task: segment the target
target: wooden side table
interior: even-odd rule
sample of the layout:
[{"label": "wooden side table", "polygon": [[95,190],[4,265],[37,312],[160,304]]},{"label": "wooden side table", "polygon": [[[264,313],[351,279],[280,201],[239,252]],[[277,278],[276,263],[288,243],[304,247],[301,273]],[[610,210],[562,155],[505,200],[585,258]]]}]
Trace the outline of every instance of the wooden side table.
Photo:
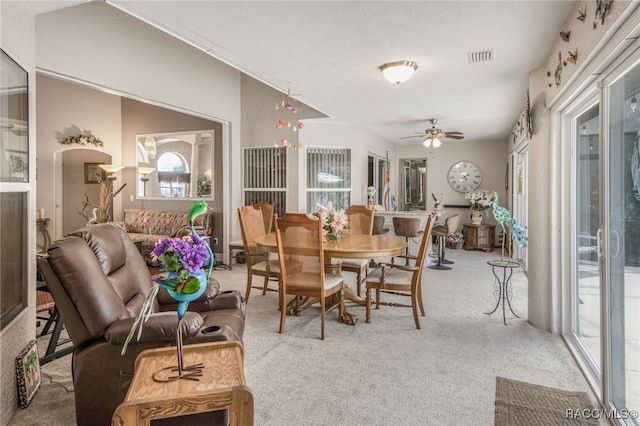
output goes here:
[{"label": "wooden side table", "polygon": [[243,348],[239,342],[212,342],[184,346],[183,353],[185,365],[204,363],[203,375],[198,381],[190,380],[177,380],[170,382],[158,383],[153,380],[153,374],[165,367],[177,364],[176,347],[168,347],[146,350],[140,353],[136,360],[133,380],[123,403],[118,406],[112,418],[112,426],[149,425],[151,420],[228,409],[230,425],[253,425],[253,396],[245,381],[243,362]]},{"label": "wooden side table", "polygon": [[465,242],[463,248],[466,250],[481,249],[487,252],[492,252],[495,245],[495,229],[496,225],[483,225],[463,224],[463,231]]}]

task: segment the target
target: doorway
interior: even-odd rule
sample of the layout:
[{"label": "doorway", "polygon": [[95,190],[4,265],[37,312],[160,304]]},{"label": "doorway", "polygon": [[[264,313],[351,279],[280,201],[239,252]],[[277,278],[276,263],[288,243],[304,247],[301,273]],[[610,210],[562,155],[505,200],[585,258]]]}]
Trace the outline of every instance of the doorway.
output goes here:
[{"label": "doorway", "polygon": [[57,212],[60,216],[57,223],[63,223],[62,234],[55,238],[58,238],[85,226],[92,216],[91,204],[100,205],[101,201],[102,179],[92,179],[91,171],[95,169],[94,165],[101,164],[111,164],[111,155],[93,149],[71,149],[56,153],[56,158],[60,161],[61,167],[55,167],[60,175],[62,185],[56,187],[61,189],[56,200]]}]

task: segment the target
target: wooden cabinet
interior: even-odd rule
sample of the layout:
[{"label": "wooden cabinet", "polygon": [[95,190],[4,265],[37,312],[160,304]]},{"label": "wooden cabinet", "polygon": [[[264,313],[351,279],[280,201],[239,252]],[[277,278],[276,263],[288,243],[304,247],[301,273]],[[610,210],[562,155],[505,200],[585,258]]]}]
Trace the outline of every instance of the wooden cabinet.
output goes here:
[{"label": "wooden cabinet", "polygon": [[492,252],[495,245],[495,229],[496,225],[481,225],[463,224],[463,232],[465,241],[464,248],[465,250],[480,249],[484,250],[488,252]]}]

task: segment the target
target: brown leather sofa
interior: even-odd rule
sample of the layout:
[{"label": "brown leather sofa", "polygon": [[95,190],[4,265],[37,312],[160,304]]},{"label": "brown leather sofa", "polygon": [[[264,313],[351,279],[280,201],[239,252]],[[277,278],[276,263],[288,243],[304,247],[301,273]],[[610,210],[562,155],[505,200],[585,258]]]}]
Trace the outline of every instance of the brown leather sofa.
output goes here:
[{"label": "brown leather sofa", "polygon": [[[153,312],[144,326],[140,341],[132,340],[124,357],[120,355],[122,346],[142,303],[153,287],[150,272],[135,244],[119,226],[108,223],[83,228],[68,235],[52,244],[48,251],[48,258],[38,259],[39,266],[74,345],[72,368],[75,390],[76,418],[78,425],[109,425],[114,411],[124,399],[133,375],[134,362],[138,354],[145,349],[174,345],[178,320],[173,299],[163,289],[155,301]],[[219,283],[211,278],[209,286],[201,298],[191,303],[184,317],[183,334],[185,344],[225,340],[243,341],[245,306],[243,298],[237,291],[219,292]],[[225,413],[219,411],[217,418],[224,423]],[[180,419],[176,418],[175,424],[185,424]]]}]

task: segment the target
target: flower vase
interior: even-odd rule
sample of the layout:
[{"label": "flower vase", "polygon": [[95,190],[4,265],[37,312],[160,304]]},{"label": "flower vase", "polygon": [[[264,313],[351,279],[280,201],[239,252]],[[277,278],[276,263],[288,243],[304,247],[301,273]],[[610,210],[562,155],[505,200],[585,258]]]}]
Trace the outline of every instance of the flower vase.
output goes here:
[{"label": "flower vase", "polygon": [[330,232],[326,234],[326,239],[328,242],[341,240],[340,239],[340,233]]},{"label": "flower vase", "polygon": [[478,225],[478,226],[482,224],[482,211],[478,210],[471,210],[471,224],[474,225]]}]

